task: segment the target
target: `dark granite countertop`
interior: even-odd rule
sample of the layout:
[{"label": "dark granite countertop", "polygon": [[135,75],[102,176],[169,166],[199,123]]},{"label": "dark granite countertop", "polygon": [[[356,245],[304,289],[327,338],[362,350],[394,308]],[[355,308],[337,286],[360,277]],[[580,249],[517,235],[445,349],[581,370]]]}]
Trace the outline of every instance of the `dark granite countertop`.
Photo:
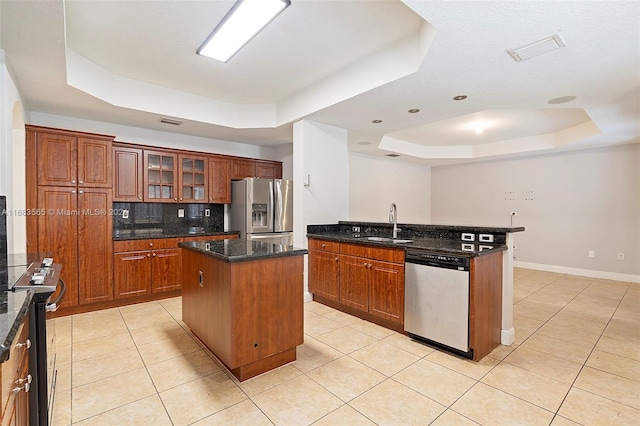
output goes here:
[{"label": "dark granite countertop", "polygon": [[18,266],[3,268],[0,272],[0,284],[2,289],[0,293],[0,363],[6,361],[9,356],[10,347],[14,340],[19,327],[28,313],[29,307],[34,294],[32,290],[7,291],[8,286],[12,286],[27,268],[26,266]]},{"label": "dark granite countertop", "polygon": [[[398,223],[398,228],[410,228],[417,231],[454,231],[463,232],[486,233],[512,233],[525,231],[524,227],[481,226],[467,225],[426,224],[402,224]],[[383,228],[388,227],[392,227],[392,224],[384,222],[385,223],[348,221],[339,221],[338,225],[351,226],[362,226],[379,227]]]},{"label": "dark granite countertop", "polygon": [[367,245],[391,248],[401,248],[407,250],[413,249],[422,250],[426,250],[436,253],[447,253],[474,257],[486,255],[508,249],[505,245],[486,243],[482,243],[483,246],[493,248],[487,248],[479,249],[480,244],[477,242],[473,243],[473,250],[463,248],[463,244],[470,244],[463,241],[432,238],[412,238],[412,242],[407,242],[395,243],[391,241],[374,241],[367,239],[366,234],[355,238],[352,234],[338,233],[308,233],[307,238],[316,238],[333,241]]},{"label": "dark granite countertop", "polygon": [[191,250],[208,255],[218,260],[230,263],[248,261],[269,258],[293,256],[298,256],[307,254],[308,250],[296,248],[292,246],[286,246],[258,241],[235,239],[229,239],[225,240],[220,240],[189,242],[180,243],[178,247]]},{"label": "dark granite countertop", "polygon": [[219,231],[196,233],[169,233],[159,232],[156,230],[135,230],[133,231],[121,231],[113,236],[114,241],[136,240],[143,239],[174,238],[200,237],[207,236],[218,236],[223,235],[228,236],[239,235],[239,231]]}]

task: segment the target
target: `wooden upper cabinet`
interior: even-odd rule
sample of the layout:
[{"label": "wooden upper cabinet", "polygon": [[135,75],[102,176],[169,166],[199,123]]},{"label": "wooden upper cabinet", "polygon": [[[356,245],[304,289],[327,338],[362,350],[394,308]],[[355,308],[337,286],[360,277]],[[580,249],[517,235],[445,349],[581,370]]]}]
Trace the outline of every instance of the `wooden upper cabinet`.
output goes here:
[{"label": "wooden upper cabinet", "polygon": [[180,202],[191,203],[207,203],[209,195],[208,190],[209,184],[208,171],[208,158],[205,156],[197,156],[185,154],[180,154],[178,157],[179,170],[178,168],[178,187],[179,193],[178,197]]},{"label": "wooden upper cabinet", "polygon": [[78,186],[101,188],[112,188],[112,165],[111,144],[110,140],[86,138],[87,137],[78,137],[77,142],[77,174]]},{"label": "wooden upper cabinet", "polygon": [[247,177],[256,177],[255,168],[255,162],[251,160],[247,160],[233,159],[232,162],[232,174],[231,179],[236,180],[243,179]]},{"label": "wooden upper cabinet", "polygon": [[53,133],[38,133],[36,137],[37,163],[38,176],[37,181],[37,185],[54,186],[77,186],[77,141],[75,136],[62,135]]},{"label": "wooden upper cabinet", "polygon": [[159,151],[144,150],[144,163],[143,167],[144,189],[144,201],[149,202],[178,202],[178,195],[176,189],[177,176],[178,172],[178,156],[170,151]]},{"label": "wooden upper cabinet", "polygon": [[213,156],[209,157],[209,202],[212,203],[227,204],[231,203],[231,161],[225,158]]},{"label": "wooden upper cabinet", "polygon": [[282,165],[281,163],[262,161],[255,161],[255,176],[261,178],[278,179],[282,178]]},{"label": "wooden upper cabinet", "polygon": [[113,148],[114,188],[113,200],[116,202],[141,202],[143,199],[143,177],[142,173],[143,163],[143,149],[115,146]]}]

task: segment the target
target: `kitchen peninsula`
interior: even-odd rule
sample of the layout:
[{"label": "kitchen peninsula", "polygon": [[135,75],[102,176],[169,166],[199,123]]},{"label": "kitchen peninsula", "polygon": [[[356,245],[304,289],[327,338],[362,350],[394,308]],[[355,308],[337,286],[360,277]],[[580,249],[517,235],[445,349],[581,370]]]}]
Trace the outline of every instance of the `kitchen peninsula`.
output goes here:
[{"label": "kitchen peninsula", "polygon": [[295,360],[297,346],[303,343],[303,257],[307,250],[257,241],[243,240],[185,242],[178,244],[182,249],[182,292],[183,320],[191,330],[230,371],[238,380],[242,381]]}]

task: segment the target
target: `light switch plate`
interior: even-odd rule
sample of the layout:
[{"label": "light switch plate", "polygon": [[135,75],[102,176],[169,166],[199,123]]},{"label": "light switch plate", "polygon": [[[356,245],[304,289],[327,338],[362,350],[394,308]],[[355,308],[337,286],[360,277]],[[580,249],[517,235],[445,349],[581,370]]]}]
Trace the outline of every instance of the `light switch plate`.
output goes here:
[{"label": "light switch plate", "polygon": [[186,211],[182,208],[179,208],[178,211],[178,217],[180,218],[184,218],[185,212]]}]

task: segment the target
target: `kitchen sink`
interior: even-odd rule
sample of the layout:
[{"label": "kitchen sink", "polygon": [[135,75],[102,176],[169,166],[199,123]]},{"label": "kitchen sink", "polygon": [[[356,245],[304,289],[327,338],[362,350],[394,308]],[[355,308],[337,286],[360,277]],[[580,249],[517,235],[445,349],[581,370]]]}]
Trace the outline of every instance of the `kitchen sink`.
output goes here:
[{"label": "kitchen sink", "polygon": [[410,243],[414,241],[415,240],[405,239],[397,239],[386,237],[367,237],[365,238],[371,241],[385,242],[402,243]]}]

